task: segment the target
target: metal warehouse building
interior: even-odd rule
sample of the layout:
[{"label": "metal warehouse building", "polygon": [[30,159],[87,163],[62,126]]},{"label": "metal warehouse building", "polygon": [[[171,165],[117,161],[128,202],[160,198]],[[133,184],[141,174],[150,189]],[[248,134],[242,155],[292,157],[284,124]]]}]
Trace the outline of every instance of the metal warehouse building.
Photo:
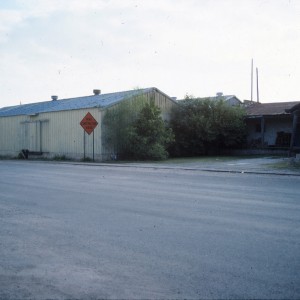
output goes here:
[{"label": "metal warehouse building", "polygon": [[[16,157],[24,149],[28,150],[31,154],[39,155],[42,157],[52,158],[56,156],[64,156],[74,159],[81,159],[85,157],[93,157],[97,160],[105,160],[110,159],[112,153],[105,143],[103,136],[103,118],[107,109],[128,101],[135,103],[134,99],[145,99],[145,101],[154,101],[157,106],[161,109],[163,119],[168,119],[172,106],[176,105],[176,101],[156,88],[142,89],[105,94],[101,94],[99,90],[94,90],[94,95],[67,99],[58,100],[54,95],[50,101],[0,108],[0,156],[7,156]],[[87,114],[93,116],[95,128],[92,134],[87,134],[80,123],[85,123],[83,121]]]}]

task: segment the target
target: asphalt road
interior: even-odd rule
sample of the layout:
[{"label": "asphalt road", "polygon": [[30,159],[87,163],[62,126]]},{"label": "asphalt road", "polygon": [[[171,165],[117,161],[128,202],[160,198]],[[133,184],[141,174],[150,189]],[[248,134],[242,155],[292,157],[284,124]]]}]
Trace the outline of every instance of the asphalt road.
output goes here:
[{"label": "asphalt road", "polygon": [[0,161],[0,299],[73,299],[106,298],[111,299],[164,299],[235,298],[300,299],[300,177],[271,175],[222,173],[193,170],[106,166],[96,166],[14,161]]}]

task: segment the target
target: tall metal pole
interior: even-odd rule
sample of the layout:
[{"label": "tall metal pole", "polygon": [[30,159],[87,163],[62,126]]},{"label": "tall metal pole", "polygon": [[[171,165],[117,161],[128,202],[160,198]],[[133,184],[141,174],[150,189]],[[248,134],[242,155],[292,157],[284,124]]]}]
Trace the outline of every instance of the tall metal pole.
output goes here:
[{"label": "tall metal pole", "polygon": [[251,103],[253,100],[253,59],[252,57],[251,64]]},{"label": "tall metal pole", "polygon": [[258,68],[256,68],[256,79],[257,83],[256,81],[257,87],[257,103],[259,103],[259,92],[258,77]]}]

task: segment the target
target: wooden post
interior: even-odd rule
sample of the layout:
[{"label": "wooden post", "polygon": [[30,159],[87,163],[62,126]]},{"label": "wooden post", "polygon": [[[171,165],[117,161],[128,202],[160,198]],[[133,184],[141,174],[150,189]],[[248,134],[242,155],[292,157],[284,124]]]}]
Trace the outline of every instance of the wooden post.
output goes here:
[{"label": "wooden post", "polygon": [[83,130],[84,136],[83,136],[84,150],[84,161],[86,157],[85,156],[86,152],[85,154],[86,151],[85,150],[85,143],[86,145],[85,140],[85,130]]},{"label": "wooden post", "polygon": [[94,161],[94,129],[93,131],[93,163]]}]

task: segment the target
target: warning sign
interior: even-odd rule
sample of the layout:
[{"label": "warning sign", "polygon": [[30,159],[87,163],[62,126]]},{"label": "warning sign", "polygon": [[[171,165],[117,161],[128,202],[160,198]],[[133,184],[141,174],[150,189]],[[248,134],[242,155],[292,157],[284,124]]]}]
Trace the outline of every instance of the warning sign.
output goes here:
[{"label": "warning sign", "polygon": [[84,117],[80,123],[80,124],[86,132],[90,135],[94,130],[98,124],[98,123],[90,113],[88,112],[85,117]]}]

